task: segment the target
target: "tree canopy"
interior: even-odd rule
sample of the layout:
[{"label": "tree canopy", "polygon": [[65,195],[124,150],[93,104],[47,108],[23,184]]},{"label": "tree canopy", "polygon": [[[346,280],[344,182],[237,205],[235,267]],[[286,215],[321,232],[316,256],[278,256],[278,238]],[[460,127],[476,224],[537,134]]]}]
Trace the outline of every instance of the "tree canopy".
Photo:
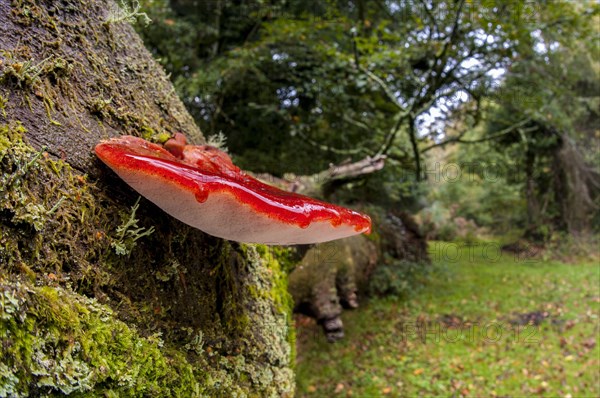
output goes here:
[{"label": "tree canopy", "polygon": [[[562,228],[578,230],[589,224],[589,214],[597,206],[598,170],[589,167],[598,157],[589,149],[598,144],[598,54],[596,41],[599,6],[595,2],[459,1],[346,2],[254,1],[239,3],[233,1],[197,2],[181,1],[145,3],[154,23],[140,30],[148,45],[169,72],[186,105],[207,134],[225,133],[229,148],[241,166],[259,172],[266,172],[280,176],[287,172],[310,175],[332,164],[381,154],[388,158],[384,171],[362,177],[337,193],[346,200],[365,200],[417,208],[423,189],[419,183],[431,172],[424,165],[431,150],[451,144],[486,144],[485,149],[507,155],[512,160],[502,165],[522,169],[521,190],[529,205],[530,225],[548,221],[534,215],[542,210],[544,200],[552,202],[557,213],[550,218]],[[580,199],[585,214],[566,216],[564,192],[570,204]],[[549,177],[545,171],[550,163],[562,170],[560,178]]]}]

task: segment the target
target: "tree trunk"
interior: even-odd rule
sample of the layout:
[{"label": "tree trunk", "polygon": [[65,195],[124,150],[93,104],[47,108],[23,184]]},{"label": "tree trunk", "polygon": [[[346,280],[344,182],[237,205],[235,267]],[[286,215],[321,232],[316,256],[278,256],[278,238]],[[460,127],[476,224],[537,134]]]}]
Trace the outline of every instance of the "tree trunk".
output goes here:
[{"label": "tree trunk", "polygon": [[154,140],[176,132],[184,132],[191,141],[202,142],[203,138],[160,67],[153,60],[128,22],[136,12],[122,13],[111,0],[38,2],[30,0],[0,0],[0,271],[0,396],[92,392],[96,395],[173,396],[289,396],[293,394],[291,306],[285,275],[264,246],[237,244],[212,237],[175,220],[144,199],[135,207],[138,195],[95,158],[92,150],[99,140],[128,133]]},{"label": "tree trunk", "polygon": [[525,167],[526,187],[525,191],[527,204],[527,231],[535,231],[540,223],[540,208],[538,200],[538,193],[536,188],[535,171],[535,153],[528,148],[526,151],[525,160]]},{"label": "tree trunk", "polygon": [[591,231],[594,213],[598,211],[598,200],[600,192],[600,176],[597,171],[586,162],[582,154],[578,149],[572,139],[565,134],[561,134],[560,143],[553,152],[553,180],[557,203],[559,210],[561,226],[574,236]]}]

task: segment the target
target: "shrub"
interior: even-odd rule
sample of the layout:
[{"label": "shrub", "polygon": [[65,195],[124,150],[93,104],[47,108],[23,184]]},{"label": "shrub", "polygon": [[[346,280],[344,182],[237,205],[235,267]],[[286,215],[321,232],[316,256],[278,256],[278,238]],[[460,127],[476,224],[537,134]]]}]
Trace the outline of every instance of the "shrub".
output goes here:
[{"label": "shrub", "polygon": [[426,263],[386,258],[386,262],[378,266],[373,272],[369,281],[369,295],[382,296],[406,297],[410,294],[422,288],[431,270],[431,265]]}]

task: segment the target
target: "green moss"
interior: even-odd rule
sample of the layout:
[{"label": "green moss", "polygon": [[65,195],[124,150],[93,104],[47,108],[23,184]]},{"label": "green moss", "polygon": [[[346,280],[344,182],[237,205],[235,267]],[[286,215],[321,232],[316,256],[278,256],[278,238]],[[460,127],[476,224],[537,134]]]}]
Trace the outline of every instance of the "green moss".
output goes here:
[{"label": "green moss", "polygon": [[115,319],[112,311],[94,300],[80,296],[69,290],[57,287],[38,287],[22,282],[8,282],[4,275],[0,275],[0,335],[5,344],[0,346],[2,365],[0,369],[0,396],[32,394],[37,395],[57,393],[81,395],[92,390],[96,395],[111,394],[134,396],[200,396],[202,391],[200,385],[204,378],[182,355],[165,347],[159,336],[143,337],[122,322]]},{"label": "green moss", "polygon": [[4,72],[0,77],[0,82],[11,82],[22,88],[31,88],[35,86],[39,80],[39,77],[42,72],[41,66],[48,60],[46,58],[35,65],[31,60],[26,60],[13,62],[4,68]]},{"label": "green moss", "polygon": [[14,122],[0,125],[0,162],[4,157],[9,149],[15,149],[15,142],[18,146],[22,141],[21,137],[26,131],[20,122]]},{"label": "green moss", "polygon": [[[6,393],[61,392],[128,395],[192,395],[199,391],[209,396],[284,396],[293,392],[291,364],[294,338],[286,276],[276,260],[261,249],[262,257],[254,246],[234,245],[183,227],[166,216],[158,220],[141,206],[134,216],[138,228],[156,225],[156,233],[137,240],[129,257],[116,255],[111,243],[121,240],[128,229],[117,231],[123,220],[119,215],[127,209],[115,205],[94,185],[67,164],[36,151],[23,141],[24,128],[15,121],[0,128],[0,142],[11,143],[0,147],[0,191],[5,199],[0,204],[0,272],[5,280],[21,280],[21,285],[11,288],[22,298],[18,313],[28,315],[19,325],[14,317],[2,325],[3,333],[19,343],[1,353],[7,367],[0,368],[0,384]],[[111,296],[107,302],[119,309],[117,315],[86,296]],[[158,331],[162,333],[161,339],[149,337]],[[128,320],[128,325],[117,321],[117,316]],[[168,349],[159,345],[164,340]]]},{"label": "green moss", "polygon": [[5,118],[7,117],[6,108],[6,107],[8,103],[8,98],[5,97],[0,94],[0,115]]},{"label": "green moss", "polygon": [[19,23],[25,26],[29,26],[34,25],[46,27],[50,30],[57,31],[57,27],[55,19],[48,16],[40,6],[33,1],[29,0],[14,0],[10,3],[13,7],[14,12],[12,16]]},{"label": "green moss", "polygon": [[140,129],[141,137],[147,140],[150,140],[156,135],[155,130],[148,126],[142,126],[142,128]]},{"label": "green moss", "polygon": [[[272,278],[273,282],[271,287],[268,291],[268,299],[275,303],[276,309],[286,317],[287,325],[287,341],[291,348],[291,361],[292,367],[295,362],[296,352],[296,343],[295,326],[293,322],[293,314],[294,304],[293,299],[288,290],[288,274],[285,268],[280,265],[280,259],[283,259],[288,265],[288,269],[293,267],[291,258],[290,249],[278,246],[255,245],[256,250],[263,259],[266,259],[268,269],[272,272]],[[255,290],[251,294],[260,295]]]},{"label": "green moss", "polygon": [[[2,172],[0,179],[0,193],[4,196],[0,206],[0,253],[0,263],[7,270],[22,270],[24,265],[35,272],[50,273],[60,276],[63,271],[71,268],[71,264],[76,263],[81,271],[80,278],[88,278],[93,285],[98,285],[97,277],[101,275],[100,268],[91,266],[90,259],[108,250],[109,240],[97,229],[101,225],[108,226],[110,223],[106,216],[96,210],[96,198],[93,193],[97,190],[63,161],[50,159],[43,151],[36,151],[25,143],[22,138],[26,131],[19,122],[14,121],[0,126],[0,168]],[[96,278],[86,272],[96,272]]]},{"label": "green moss", "polygon": [[172,135],[164,132],[160,132],[162,133],[155,134],[152,138],[152,141],[161,144],[163,144],[171,138],[172,138]]}]

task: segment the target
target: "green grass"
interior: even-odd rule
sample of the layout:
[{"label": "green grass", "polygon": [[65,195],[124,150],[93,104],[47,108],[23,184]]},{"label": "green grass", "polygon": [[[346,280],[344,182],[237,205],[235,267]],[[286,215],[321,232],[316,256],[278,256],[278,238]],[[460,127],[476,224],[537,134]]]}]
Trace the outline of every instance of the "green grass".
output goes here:
[{"label": "green grass", "polygon": [[[566,264],[555,262],[528,260],[499,252],[498,246],[492,243],[480,243],[471,248],[463,245],[433,242],[430,247],[435,270],[427,287],[408,299],[379,299],[364,303],[360,309],[343,314],[346,336],[344,340],[334,344],[327,343],[318,326],[313,323],[298,327],[297,397],[351,396],[355,397],[404,396],[499,396],[600,397],[600,353],[599,349],[600,269],[597,263]],[[528,324],[526,314],[537,319],[539,325]]]}]

